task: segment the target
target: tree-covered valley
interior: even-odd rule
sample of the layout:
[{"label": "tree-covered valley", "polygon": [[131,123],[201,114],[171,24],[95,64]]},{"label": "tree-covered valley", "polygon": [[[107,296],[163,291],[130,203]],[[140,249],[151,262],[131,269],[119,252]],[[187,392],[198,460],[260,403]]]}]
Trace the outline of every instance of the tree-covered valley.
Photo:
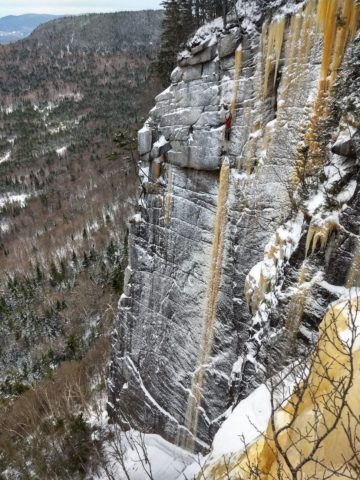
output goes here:
[{"label": "tree-covered valley", "polygon": [[[103,373],[109,354],[109,337],[118,299],[122,291],[126,254],[125,242],[127,217],[136,208],[138,183],[135,165],[133,137],[159,89],[153,65],[158,50],[162,12],[145,11],[64,18],[42,25],[28,39],[0,47],[0,389],[1,426],[0,445],[0,472],[12,465],[18,470],[24,468],[21,478],[26,478],[28,460],[35,470],[43,468],[40,478],[75,478],[88,460],[74,461],[75,470],[70,474],[68,452],[64,454],[64,464],[55,466],[52,459],[36,463],[32,447],[15,454],[18,437],[4,433],[19,429],[18,404],[31,403],[32,415],[25,408],[27,421],[33,415],[38,420],[28,425],[30,434],[37,423],[48,422],[46,407],[35,400],[47,383],[60,395],[74,379],[69,372],[81,371],[83,393],[89,387],[87,373],[90,355],[95,360],[96,368]],[[62,425],[55,433],[66,438],[68,428],[83,429],[76,408],[69,410],[68,406],[57,413],[53,419]],[[106,386],[101,375],[98,389]]]}]

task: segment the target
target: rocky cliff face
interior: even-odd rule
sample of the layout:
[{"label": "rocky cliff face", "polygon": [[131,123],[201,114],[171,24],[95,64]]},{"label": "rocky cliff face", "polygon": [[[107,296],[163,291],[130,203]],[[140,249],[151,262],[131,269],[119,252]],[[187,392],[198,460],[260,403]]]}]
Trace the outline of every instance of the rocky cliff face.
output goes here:
[{"label": "rocky cliff face", "polygon": [[[139,151],[142,161],[143,190],[138,213],[131,221],[125,293],[120,300],[111,368],[110,409],[125,424],[129,423],[141,430],[155,431],[190,450],[207,449],[229,405],[244,397],[269,375],[275,364],[278,368],[290,359],[296,339],[302,344],[313,341],[314,333],[327,305],[347,287],[358,285],[359,246],[357,164],[359,116],[356,108],[360,91],[353,90],[358,74],[358,64],[350,61],[359,50],[359,38],[355,42],[358,9],[355,0],[288,2],[268,2],[265,8],[256,0],[238,3],[238,15],[229,18],[227,28],[219,20],[201,28],[179,56],[179,64],[172,74],[170,87],[156,98],[156,104],[139,136]],[[224,138],[225,105],[232,111],[231,141]]]}]

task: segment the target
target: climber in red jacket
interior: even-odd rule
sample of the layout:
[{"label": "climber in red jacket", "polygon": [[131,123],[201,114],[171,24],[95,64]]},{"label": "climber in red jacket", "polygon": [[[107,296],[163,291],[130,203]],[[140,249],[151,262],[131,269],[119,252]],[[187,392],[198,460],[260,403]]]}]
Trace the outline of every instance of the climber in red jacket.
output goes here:
[{"label": "climber in red jacket", "polygon": [[229,110],[227,106],[225,106],[226,113],[225,114],[225,139],[226,141],[230,141],[230,136],[232,124],[232,115],[230,110]]}]

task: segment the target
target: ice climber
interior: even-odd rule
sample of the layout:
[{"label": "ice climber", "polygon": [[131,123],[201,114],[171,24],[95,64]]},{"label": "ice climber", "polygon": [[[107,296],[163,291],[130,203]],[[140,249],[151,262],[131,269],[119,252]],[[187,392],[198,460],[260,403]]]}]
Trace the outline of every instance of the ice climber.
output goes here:
[{"label": "ice climber", "polygon": [[226,141],[230,141],[230,136],[232,124],[232,115],[230,110],[229,110],[227,106],[225,106],[226,113],[225,114],[225,139]]}]

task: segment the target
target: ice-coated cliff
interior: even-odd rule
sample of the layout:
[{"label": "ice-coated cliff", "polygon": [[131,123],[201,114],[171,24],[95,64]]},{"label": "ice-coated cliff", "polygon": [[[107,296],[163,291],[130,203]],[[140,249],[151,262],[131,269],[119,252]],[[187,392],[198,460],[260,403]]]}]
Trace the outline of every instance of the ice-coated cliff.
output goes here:
[{"label": "ice-coated cliff", "polygon": [[[342,294],[345,288],[358,285],[360,264],[358,172],[357,159],[359,144],[359,65],[351,59],[360,54],[356,0],[271,1],[261,8],[262,1],[238,1],[238,14],[229,17],[227,28],[218,20],[201,28],[179,55],[177,68],[171,74],[171,85],[156,98],[156,104],[139,135],[139,149],[143,187],[138,213],[131,220],[129,238],[129,261],[114,334],[110,384],[110,412],[123,422],[143,431],[159,433],[167,439],[190,450],[206,450],[230,405],[245,397],[277,367],[281,367],[293,353],[289,345],[297,338],[304,343],[311,341],[328,303]],[[224,140],[225,105],[232,111],[233,124],[229,143]]]}]

